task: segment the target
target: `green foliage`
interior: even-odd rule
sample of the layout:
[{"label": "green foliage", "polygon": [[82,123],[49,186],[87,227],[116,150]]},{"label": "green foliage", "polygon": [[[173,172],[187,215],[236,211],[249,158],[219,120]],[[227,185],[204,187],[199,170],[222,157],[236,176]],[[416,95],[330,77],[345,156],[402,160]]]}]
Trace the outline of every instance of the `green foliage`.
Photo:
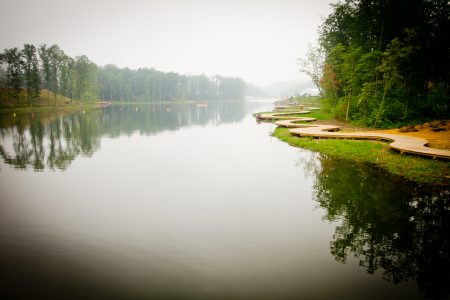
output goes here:
[{"label": "green foliage", "polygon": [[58,85],[59,79],[60,63],[64,56],[64,52],[60,49],[60,47],[56,45],[51,45],[47,50],[47,55],[49,60],[50,76],[50,82],[51,90],[54,92],[55,96],[55,105],[56,103],[56,93],[57,95],[59,91],[59,87]]},{"label": "green foliage", "polygon": [[299,69],[300,72],[304,73],[311,78],[314,83],[318,89],[320,96],[324,96],[323,95],[322,89],[320,84],[321,74],[323,68],[325,53],[321,47],[313,47],[309,44],[309,48],[306,54],[306,59],[301,59],[303,58],[298,59]]},{"label": "green foliage", "polygon": [[132,70],[128,68],[119,68],[114,65],[107,65],[98,69],[99,92],[99,98],[112,101],[164,101],[187,100],[214,100],[218,99],[235,100],[239,100],[244,98],[245,90],[245,83],[242,79],[218,76],[209,78],[204,75],[195,75],[189,76],[181,75],[172,72],[168,73],[161,72],[154,69],[142,68],[136,70]]},{"label": "green foliage", "polygon": [[83,55],[75,58],[73,65],[73,69],[70,73],[71,77],[70,77],[72,85],[72,92],[73,97],[82,101],[95,101],[97,98],[97,87],[96,83],[97,75],[97,67],[87,56]]},{"label": "green foliage", "polygon": [[307,93],[305,93],[301,95],[297,94],[291,96],[277,103],[281,104],[279,105],[284,105],[295,104],[309,106],[317,107],[321,107],[321,102],[323,98],[319,96],[313,96]]},{"label": "green foliage", "polygon": [[332,5],[333,10],[321,27],[320,45],[326,50],[326,58],[322,72],[321,85],[325,96],[324,109],[330,111],[338,118],[352,121],[364,126],[381,127],[388,127],[413,120],[436,118],[448,118],[450,114],[449,98],[450,92],[449,75],[450,61],[448,28],[450,27],[450,3],[446,1],[417,0],[409,1],[377,1],[347,0]]},{"label": "green foliage", "polygon": [[[204,75],[197,75],[185,76],[173,72],[165,73],[153,69],[141,68],[137,70],[132,70],[128,68],[119,68],[114,65],[99,67],[85,55],[70,58],[58,45],[40,45],[38,49],[30,44],[25,44],[23,50],[16,48],[6,49],[0,55],[0,92],[9,91],[8,99],[13,98],[16,102],[16,106],[20,106],[20,89],[25,88],[28,93],[28,104],[37,103],[41,86],[47,89],[46,99],[50,105],[49,95],[52,91],[54,107],[58,102],[58,95],[84,102],[92,102],[98,99],[113,101],[130,102],[170,101],[189,100],[242,100],[245,95],[246,84],[242,79],[238,78],[218,76],[208,77]],[[0,102],[4,97],[0,93]]]},{"label": "green foliage", "polygon": [[44,45],[40,45],[38,50],[40,59],[41,61],[42,70],[44,81],[44,87],[48,89],[50,88],[50,83],[52,80],[51,76],[52,76],[51,70],[50,59],[47,46],[46,44],[42,44]]},{"label": "green foliage", "polygon": [[24,80],[26,87],[27,91],[28,103],[31,104],[37,101],[39,97],[41,81],[40,82],[39,65],[38,59],[36,53],[36,46],[29,44],[25,44],[22,51],[22,55],[24,59],[24,65],[23,69],[24,75]]},{"label": "green foliage", "polygon": [[10,49],[5,49],[2,56],[2,61],[7,64],[6,73],[6,82],[9,89],[9,96],[17,101],[19,100],[20,89],[22,84],[22,71],[23,61],[21,53],[18,48],[12,48]]}]

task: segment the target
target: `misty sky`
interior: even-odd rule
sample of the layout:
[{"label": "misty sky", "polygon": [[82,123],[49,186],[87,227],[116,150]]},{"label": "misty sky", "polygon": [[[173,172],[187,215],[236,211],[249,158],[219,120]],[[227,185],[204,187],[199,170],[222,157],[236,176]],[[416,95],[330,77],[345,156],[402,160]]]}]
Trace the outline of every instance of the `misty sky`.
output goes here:
[{"label": "misty sky", "polygon": [[297,70],[296,60],[305,54],[308,43],[315,43],[317,39],[317,28],[321,21],[329,12],[329,0],[317,0],[313,1],[301,0],[227,0],[223,1],[205,0],[129,0],[125,1],[111,0],[0,0],[0,49],[7,47],[21,47],[26,42],[38,45],[42,43],[57,44],[70,56],[87,55],[91,60],[100,65],[112,63],[120,67],[153,67],[162,71],[173,71],[184,74],[198,74],[236,76],[254,84],[263,85],[278,81],[293,80],[304,78]]}]

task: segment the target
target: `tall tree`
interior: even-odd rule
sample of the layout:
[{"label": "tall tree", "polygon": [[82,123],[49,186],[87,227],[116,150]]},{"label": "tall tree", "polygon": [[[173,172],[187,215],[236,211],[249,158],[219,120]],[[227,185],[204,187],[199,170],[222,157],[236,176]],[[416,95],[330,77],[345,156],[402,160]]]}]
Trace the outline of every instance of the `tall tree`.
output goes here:
[{"label": "tall tree", "polygon": [[4,64],[5,65],[6,63],[4,58],[4,54],[1,52],[0,53],[0,101],[3,97],[4,90],[7,86],[6,71]]},{"label": "tall tree", "polygon": [[50,83],[54,96],[54,103],[56,107],[57,101],[57,96],[59,92],[59,75],[61,67],[62,60],[64,59],[64,53],[60,48],[60,47],[56,45],[52,45],[52,46],[48,48],[47,52],[50,72]]},{"label": "tall tree", "polygon": [[422,118],[448,117],[450,113],[450,76],[448,70],[450,66],[450,39],[448,29],[450,25],[450,2],[443,0],[399,0],[391,1],[345,0],[332,5],[332,12],[325,20],[320,29],[320,44],[325,50],[326,57],[321,82],[326,97],[332,96],[332,101],[326,100],[325,103],[335,103],[330,108],[339,116],[345,116],[345,119],[375,126],[389,126]]},{"label": "tall tree", "polygon": [[325,53],[322,47],[314,47],[310,44],[308,51],[306,54],[306,59],[300,58],[298,59],[299,71],[309,76],[317,88],[321,97],[323,97],[322,89],[320,83],[324,66],[325,57]]},{"label": "tall tree", "polygon": [[43,76],[44,82],[44,86],[47,90],[47,98],[50,99],[49,97],[49,93],[50,85],[52,81],[52,74],[51,69],[50,54],[46,44],[41,44],[43,45],[40,45],[38,50],[41,62]]},{"label": "tall tree", "polygon": [[22,81],[23,67],[23,61],[21,51],[17,47],[9,49],[5,49],[3,55],[3,59],[7,65],[6,76],[7,82],[7,86],[9,89],[9,94],[11,98],[15,99],[17,104],[19,100]]},{"label": "tall tree", "polygon": [[74,72],[74,76],[76,91],[77,98],[82,101],[89,100],[95,100],[97,97],[97,87],[96,83],[97,67],[87,56],[83,55],[75,58]]},{"label": "tall tree", "polygon": [[60,85],[59,90],[61,94],[67,97],[72,98],[73,98],[72,93],[71,86],[72,82],[71,81],[72,77],[71,76],[71,72],[73,71],[74,65],[74,60],[70,57],[63,53],[62,54],[59,63],[60,73],[59,71],[60,76],[59,83]]},{"label": "tall tree", "polygon": [[24,80],[27,91],[27,95],[28,103],[32,104],[33,102],[38,100],[40,91],[40,85],[39,64],[36,53],[36,47],[31,44],[25,44],[22,53],[23,58],[24,62],[24,71],[23,69],[24,76]]},{"label": "tall tree", "polygon": [[[113,65],[99,67],[84,55],[72,58],[65,54],[63,50],[57,45],[48,46],[44,43],[37,48],[30,44],[26,44],[22,50],[16,48],[7,50],[0,54],[0,85],[7,87],[15,87],[16,94],[12,96],[18,99],[19,91],[22,86],[27,88],[28,94],[28,100],[30,104],[39,97],[39,90],[41,86],[47,89],[47,97],[50,105],[50,92],[52,90],[56,106],[58,95],[63,95],[69,98],[84,101],[91,101],[99,98],[112,101],[153,101],[198,100],[244,99],[246,84],[242,79],[237,78],[217,76],[209,77],[202,75],[187,76],[172,72],[166,73],[153,69],[143,68],[136,70],[125,68],[119,68]],[[39,53],[39,61],[36,54]],[[14,89],[10,88],[12,94]]]}]

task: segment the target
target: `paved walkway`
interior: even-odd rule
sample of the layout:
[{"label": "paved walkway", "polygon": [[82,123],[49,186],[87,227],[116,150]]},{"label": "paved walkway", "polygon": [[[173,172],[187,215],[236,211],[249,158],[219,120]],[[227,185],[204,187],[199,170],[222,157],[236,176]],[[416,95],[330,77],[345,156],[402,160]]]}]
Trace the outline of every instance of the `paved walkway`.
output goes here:
[{"label": "paved walkway", "polygon": [[[303,121],[304,122],[316,121],[316,118],[302,117],[296,116],[294,115],[303,114],[307,114],[311,112],[311,110],[317,110],[320,108],[313,107],[309,107],[304,110],[303,110],[283,112],[278,111],[274,111],[273,113],[258,114],[257,113],[256,118],[262,120],[293,120],[299,122]],[[282,110],[288,108],[296,108],[299,106],[283,106]],[[280,108],[278,105],[275,109],[275,110],[279,110]]]},{"label": "paved walkway", "polygon": [[292,128],[294,128],[289,130],[291,134],[298,136],[321,138],[350,139],[375,140],[391,142],[388,146],[403,153],[408,153],[436,158],[446,159],[450,159],[450,151],[426,147],[427,141],[426,139],[410,136],[383,133],[365,132],[358,132],[346,133],[338,132],[339,126],[329,125],[299,124],[299,122],[308,122],[315,121],[315,118],[291,116],[295,114],[306,114],[310,112],[309,110],[299,111],[284,113],[277,113],[261,114],[257,116],[258,119],[273,120],[279,120],[274,123],[278,126]]},{"label": "paved walkway", "polygon": [[304,105],[276,105],[275,108],[275,110],[288,109],[294,109],[292,108],[299,109],[303,109]]},{"label": "paved walkway", "polygon": [[294,115],[301,114],[307,114],[311,112],[309,111],[304,110],[306,111],[301,110],[303,111],[285,112],[278,112],[262,114],[256,115],[257,119],[264,120],[285,120],[306,121],[314,121],[317,119],[315,118],[311,118],[305,117],[307,118],[296,116]]}]

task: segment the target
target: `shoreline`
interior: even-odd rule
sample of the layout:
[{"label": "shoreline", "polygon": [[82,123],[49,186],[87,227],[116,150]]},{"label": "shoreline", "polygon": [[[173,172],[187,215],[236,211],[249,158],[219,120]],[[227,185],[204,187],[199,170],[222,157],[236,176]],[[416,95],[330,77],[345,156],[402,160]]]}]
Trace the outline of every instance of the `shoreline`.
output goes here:
[{"label": "shoreline", "polygon": [[[343,159],[360,163],[367,163],[384,169],[393,174],[410,181],[420,184],[424,184],[443,187],[450,187],[450,161],[441,159],[433,159],[429,157],[424,157],[412,154],[401,154],[389,147],[389,143],[377,141],[338,139],[315,139],[312,137],[300,137],[292,135],[289,128],[276,127],[271,135],[292,146],[306,149],[324,154],[334,158]],[[318,123],[324,124],[328,121],[323,117]],[[345,132],[353,132],[348,127]],[[361,132],[360,127],[356,131]],[[314,122],[308,123],[313,126]],[[308,116],[308,113],[303,116]],[[376,131],[372,129],[371,132]]]},{"label": "shoreline", "polygon": [[197,104],[201,104],[205,106],[209,103],[224,102],[238,102],[242,100],[221,100],[205,101],[183,100],[174,100],[172,101],[138,101],[134,102],[112,101],[101,101],[82,103],[78,103],[63,105],[55,105],[39,104],[31,106],[15,106],[5,107],[7,106],[0,107],[0,114],[9,113],[30,113],[37,112],[60,111],[62,110],[73,111],[91,109],[95,109],[104,107],[108,106],[127,105],[154,105]]},{"label": "shoreline", "polygon": [[402,155],[391,150],[387,143],[374,141],[323,139],[314,139],[309,137],[299,138],[291,135],[287,128],[276,128],[272,135],[282,141],[287,143],[292,146],[306,149],[324,154],[334,158],[342,159],[362,163],[367,163],[385,169],[390,173],[419,184],[427,184],[435,186],[450,187],[450,162],[412,155]]}]

